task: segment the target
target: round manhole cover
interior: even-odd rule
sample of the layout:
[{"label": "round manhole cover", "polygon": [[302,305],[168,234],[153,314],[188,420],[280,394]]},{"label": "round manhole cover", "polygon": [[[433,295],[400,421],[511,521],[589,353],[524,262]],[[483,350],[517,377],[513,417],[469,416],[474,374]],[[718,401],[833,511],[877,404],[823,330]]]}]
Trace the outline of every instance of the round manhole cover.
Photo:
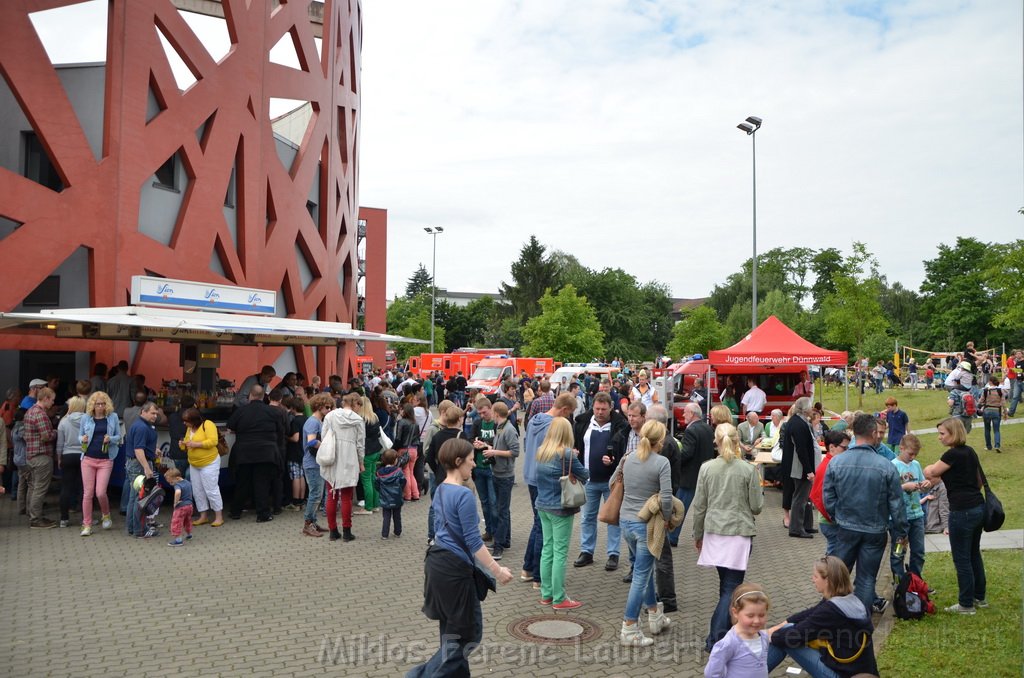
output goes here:
[{"label": "round manhole cover", "polygon": [[579,642],[587,642],[598,638],[601,634],[601,628],[596,624],[580,617],[557,615],[536,615],[517,620],[509,624],[508,631],[513,637],[524,641],[559,645],[569,645]]}]

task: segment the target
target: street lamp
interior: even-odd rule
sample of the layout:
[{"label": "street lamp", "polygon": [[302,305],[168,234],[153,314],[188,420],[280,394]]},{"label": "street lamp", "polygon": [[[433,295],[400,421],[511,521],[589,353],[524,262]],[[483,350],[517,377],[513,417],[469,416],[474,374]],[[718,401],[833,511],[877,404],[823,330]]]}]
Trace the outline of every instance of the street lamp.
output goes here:
[{"label": "street lamp", "polygon": [[742,122],[736,127],[752,137],[753,161],[753,240],[752,277],[752,330],[757,327],[757,252],[756,229],[756,132],[762,125],[762,118],[751,116],[746,118],[746,122]]},{"label": "street lamp", "polygon": [[431,324],[430,333],[430,352],[434,354],[435,324],[436,290],[436,236],[444,231],[443,227],[425,227],[424,230],[433,237],[433,243],[432,280]]}]

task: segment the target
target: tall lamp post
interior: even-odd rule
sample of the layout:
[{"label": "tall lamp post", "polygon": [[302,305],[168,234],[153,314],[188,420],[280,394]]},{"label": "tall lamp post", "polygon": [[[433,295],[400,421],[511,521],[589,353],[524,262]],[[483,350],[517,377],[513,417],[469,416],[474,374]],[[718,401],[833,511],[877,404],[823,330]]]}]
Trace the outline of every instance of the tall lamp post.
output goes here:
[{"label": "tall lamp post", "polygon": [[754,116],[746,117],[746,121],[736,126],[752,138],[753,160],[753,236],[752,280],[752,330],[757,327],[757,250],[756,227],[756,132],[762,125],[762,119]]},{"label": "tall lamp post", "polygon": [[432,271],[431,275],[432,279],[431,322],[430,333],[430,351],[434,354],[435,326],[436,288],[436,236],[444,231],[443,227],[425,227],[424,230],[433,237],[433,250]]}]

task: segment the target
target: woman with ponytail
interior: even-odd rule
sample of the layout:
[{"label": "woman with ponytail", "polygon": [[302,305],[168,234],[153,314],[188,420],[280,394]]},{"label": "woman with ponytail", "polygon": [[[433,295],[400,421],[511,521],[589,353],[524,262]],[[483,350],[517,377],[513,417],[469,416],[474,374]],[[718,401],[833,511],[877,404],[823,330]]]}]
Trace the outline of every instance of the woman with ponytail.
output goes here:
[{"label": "woman with ponytail", "polygon": [[646,422],[640,430],[636,451],[623,457],[609,484],[619,479],[623,486],[623,497],[619,514],[619,526],[628,546],[633,567],[633,577],[624,612],[620,640],[622,645],[640,647],[652,645],[654,640],[645,636],[638,621],[641,607],[647,606],[648,611],[649,629],[652,635],[660,633],[670,626],[671,620],[664,615],[664,604],[657,602],[655,587],[655,559],[648,547],[647,522],[641,519],[639,514],[652,495],[659,495],[662,515],[667,524],[671,518],[673,496],[671,482],[671,467],[668,459],[659,454],[666,436],[666,427],[660,422],[652,420]]},{"label": "woman with ponytail", "polygon": [[756,533],[754,518],[763,509],[763,492],[756,467],[742,460],[737,430],[732,424],[722,423],[715,429],[715,440],[719,456],[703,464],[699,470],[694,500],[691,506],[695,545],[699,553],[698,565],[717,568],[720,580],[720,600],[712,616],[706,647],[708,652],[730,629],[729,605],[734,588],[743,583],[753,539]]}]

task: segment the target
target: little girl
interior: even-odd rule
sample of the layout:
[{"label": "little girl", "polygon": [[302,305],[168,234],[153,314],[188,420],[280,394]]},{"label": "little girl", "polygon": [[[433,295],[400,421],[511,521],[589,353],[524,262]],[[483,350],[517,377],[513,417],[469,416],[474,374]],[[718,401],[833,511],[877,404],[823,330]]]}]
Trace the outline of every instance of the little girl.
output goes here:
[{"label": "little girl", "polygon": [[767,634],[764,630],[770,600],[759,584],[742,584],[734,590],[730,607],[730,613],[735,623],[727,634],[714,645],[704,673],[706,678],[726,678],[732,676],[743,676],[747,678],[768,678],[767,660],[769,643]]},{"label": "little girl", "polygon": [[174,489],[173,511],[170,529],[173,538],[167,546],[176,547],[183,546],[182,532],[185,531],[185,540],[192,540],[192,527],[193,495],[191,483],[183,478],[179,470],[172,467],[165,472],[164,478]]},{"label": "little girl", "polygon": [[381,538],[385,540],[389,538],[389,532],[392,520],[394,521],[394,533],[396,537],[400,537],[402,532],[401,511],[403,503],[403,493],[407,480],[403,469],[397,465],[398,452],[394,449],[383,450],[380,461],[381,465],[376,472],[375,486],[379,495],[379,501],[383,515]]}]

